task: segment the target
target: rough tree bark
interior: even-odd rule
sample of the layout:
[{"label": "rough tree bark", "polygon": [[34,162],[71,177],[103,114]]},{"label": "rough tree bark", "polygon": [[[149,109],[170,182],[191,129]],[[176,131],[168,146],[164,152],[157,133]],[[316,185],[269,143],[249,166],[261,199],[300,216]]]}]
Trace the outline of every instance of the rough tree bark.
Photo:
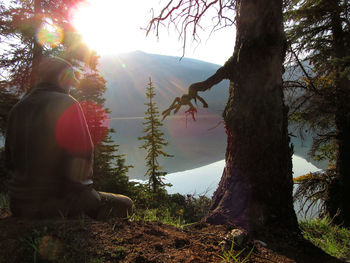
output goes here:
[{"label": "rough tree bark", "polygon": [[292,151],[289,145],[289,139],[287,129],[287,110],[283,103],[282,80],[283,63],[285,51],[285,41],[282,19],[282,0],[276,0],[264,1],[260,0],[239,1],[237,12],[237,34],[234,55],[224,67],[231,81],[229,98],[224,113],[227,137],[226,164],[219,186],[214,194],[212,208],[205,221],[217,224],[232,223],[243,227],[252,232],[260,230],[272,224],[274,226],[284,224],[297,230],[297,222],[292,199],[292,166],[291,159]]},{"label": "rough tree bark", "polygon": [[[217,224],[232,224],[244,228],[251,234],[268,229],[279,227],[298,232],[298,226],[296,216],[293,208],[292,191],[293,187],[292,174],[292,150],[289,146],[287,111],[283,101],[282,82],[283,63],[286,45],[282,19],[282,0],[236,0],[236,40],[234,54],[215,74],[204,81],[192,84],[189,88],[188,94],[176,99],[170,108],[163,112],[164,116],[168,115],[171,110],[185,104],[192,106],[188,101],[196,98],[198,91],[205,91],[225,78],[230,80],[229,98],[223,115],[227,136],[226,165],[219,185],[214,194],[211,210],[205,220],[210,223]],[[178,105],[173,105],[177,99]]]},{"label": "rough tree bark", "polygon": [[[334,211],[330,211],[331,216],[336,216],[338,211],[335,210],[339,207],[340,214],[336,217],[335,221],[348,227],[350,227],[350,208],[349,204],[350,200],[350,167],[349,163],[350,157],[350,103],[350,79],[343,73],[346,69],[347,65],[340,65],[342,64],[336,66],[335,72],[337,72],[335,90],[335,97],[336,111],[335,116],[337,153],[336,160],[336,169],[337,181],[334,183],[339,185],[333,186],[330,195],[330,202],[332,202]],[[341,9],[339,1],[331,2],[333,11],[331,15],[333,38],[332,37],[334,53],[333,57],[340,61],[345,58],[347,54],[347,50],[345,38],[345,32],[343,31],[341,17],[340,13]]]},{"label": "rough tree bark", "polygon": [[337,147],[336,166],[336,180],[331,187],[329,204],[330,202],[333,210],[329,211],[331,216],[335,217],[334,222],[350,228],[350,208],[349,204],[350,200],[350,167],[349,163],[350,157],[350,107],[349,103],[350,99],[349,95],[350,81],[344,77],[338,83],[336,89],[337,111],[335,117],[336,133],[337,131],[336,142]]}]

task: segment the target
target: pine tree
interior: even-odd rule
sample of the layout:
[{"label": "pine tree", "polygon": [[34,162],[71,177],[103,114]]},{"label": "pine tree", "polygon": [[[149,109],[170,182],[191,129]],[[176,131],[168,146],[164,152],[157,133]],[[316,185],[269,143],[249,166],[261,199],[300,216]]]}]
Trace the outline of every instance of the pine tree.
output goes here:
[{"label": "pine tree", "polygon": [[2,39],[2,51],[0,55],[0,70],[2,73],[1,88],[11,88],[12,93],[22,94],[28,92],[35,84],[37,77],[36,71],[39,61],[43,55],[53,54],[60,55],[73,63],[73,59],[83,61],[89,51],[84,44],[80,41],[80,37],[69,23],[69,8],[75,4],[78,0],[56,0],[52,1],[36,0],[31,1],[21,0],[15,0],[0,4],[0,35]]},{"label": "pine tree", "polygon": [[[296,58],[299,53],[310,66],[309,72],[304,72],[303,78],[287,84],[299,90],[299,95],[291,105],[292,120],[298,122],[301,128],[311,130],[316,134],[311,153],[315,158],[326,158],[331,162],[335,162],[335,177],[328,189],[327,209],[331,217],[336,216],[339,207],[340,211],[336,221],[350,225],[350,208],[348,204],[350,200],[350,167],[349,163],[350,155],[350,104],[350,25],[349,21],[350,9],[349,1],[339,0],[291,0],[287,2],[286,18],[287,30],[287,36],[291,44],[291,51]],[[331,164],[330,170],[334,170]]]},{"label": "pine tree", "polygon": [[[3,134],[6,126],[8,112],[21,96],[29,91],[36,81],[36,69],[38,62],[43,55],[54,55],[62,57],[75,65],[85,67],[95,67],[96,62],[85,44],[82,43],[81,37],[70,24],[68,19],[70,7],[76,3],[76,0],[58,0],[50,1],[36,0],[32,1],[18,0],[13,0],[0,3],[0,35],[1,39],[0,70],[1,74],[0,79],[0,130]],[[47,30],[48,25],[51,29]]]},{"label": "pine tree", "polygon": [[150,100],[145,104],[147,108],[144,119],[145,119],[143,132],[145,135],[137,139],[144,140],[144,144],[139,148],[147,150],[146,163],[148,169],[145,175],[148,177],[148,187],[154,194],[164,189],[164,187],[170,185],[163,182],[163,178],[167,173],[163,171],[161,166],[159,165],[158,158],[160,156],[169,157],[173,157],[164,151],[163,152],[163,147],[168,144],[163,137],[164,133],[159,130],[163,125],[159,119],[159,112],[157,107],[154,101],[155,93],[153,84],[150,77],[148,85],[146,89],[146,98]]}]

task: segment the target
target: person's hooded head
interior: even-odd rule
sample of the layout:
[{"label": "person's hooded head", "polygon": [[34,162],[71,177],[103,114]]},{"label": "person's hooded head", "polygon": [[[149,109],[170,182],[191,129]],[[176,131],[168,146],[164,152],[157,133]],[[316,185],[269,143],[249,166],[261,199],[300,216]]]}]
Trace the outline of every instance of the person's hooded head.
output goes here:
[{"label": "person's hooded head", "polygon": [[67,61],[61,58],[57,57],[43,57],[39,65],[38,71],[39,79],[39,84],[44,83],[53,84],[63,89],[67,93],[69,93],[71,87],[79,83],[75,76],[73,66]]}]

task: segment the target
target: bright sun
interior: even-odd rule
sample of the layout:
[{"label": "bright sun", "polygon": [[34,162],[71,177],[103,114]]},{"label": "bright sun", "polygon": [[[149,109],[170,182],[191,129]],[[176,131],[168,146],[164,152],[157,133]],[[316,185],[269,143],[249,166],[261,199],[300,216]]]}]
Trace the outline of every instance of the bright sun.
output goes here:
[{"label": "bright sun", "polygon": [[133,22],[133,17],[129,12],[130,8],[126,3],[129,1],[101,0],[89,0],[85,3],[80,5],[72,11],[72,21],[74,26],[82,36],[85,43],[91,48],[102,54],[113,54],[127,52],[134,50],[138,41],[136,36],[133,35],[140,29]]},{"label": "bright sun", "polygon": [[[150,53],[182,55],[182,39],[178,37],[178,32],[172,27],[162,29],[161,37],[159,40],[152,31],[146,38],[146,32],[140,28],[145,28],[154,14],[159,14],[163,7],[160,0],[135,0],[131,1],[123,0],[80,0],[78,6],[72,7],[70,15],[70,19],[73,25],[82,36],[85,43],[99,54],[103,55],[123,53],[138,50]],[[202,40],[211,40],[203,42],[200,48],[197,42],[188,42],[186,46],[186,56],[222,64],[231,56],[235,39],[235,34],[231,34],[233,29],[229,28],[221,30],[209,39],[210,31],[202,32]],[[52,24],[51,27],[45,28],[47,32],[43,32],[42,43],[54,46],[61,41],[63,37],[62,32],[52,32]],[[210,25],[212,22],[209,17],[204,24]]]}]

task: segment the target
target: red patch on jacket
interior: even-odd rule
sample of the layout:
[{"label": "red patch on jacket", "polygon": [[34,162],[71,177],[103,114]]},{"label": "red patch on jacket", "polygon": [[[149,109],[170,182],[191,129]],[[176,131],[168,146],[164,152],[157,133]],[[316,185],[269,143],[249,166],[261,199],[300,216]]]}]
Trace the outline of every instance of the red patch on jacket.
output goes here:
[{"label": "red patch on jacket", "polygon": [[90,135],[84,115],[80,106],[77,102],[66,109],[61,115],[57,122],[56,127],[56,139],[60,146],[73,153],[84,153],[89,151],[93,148],[93,144]]}]

